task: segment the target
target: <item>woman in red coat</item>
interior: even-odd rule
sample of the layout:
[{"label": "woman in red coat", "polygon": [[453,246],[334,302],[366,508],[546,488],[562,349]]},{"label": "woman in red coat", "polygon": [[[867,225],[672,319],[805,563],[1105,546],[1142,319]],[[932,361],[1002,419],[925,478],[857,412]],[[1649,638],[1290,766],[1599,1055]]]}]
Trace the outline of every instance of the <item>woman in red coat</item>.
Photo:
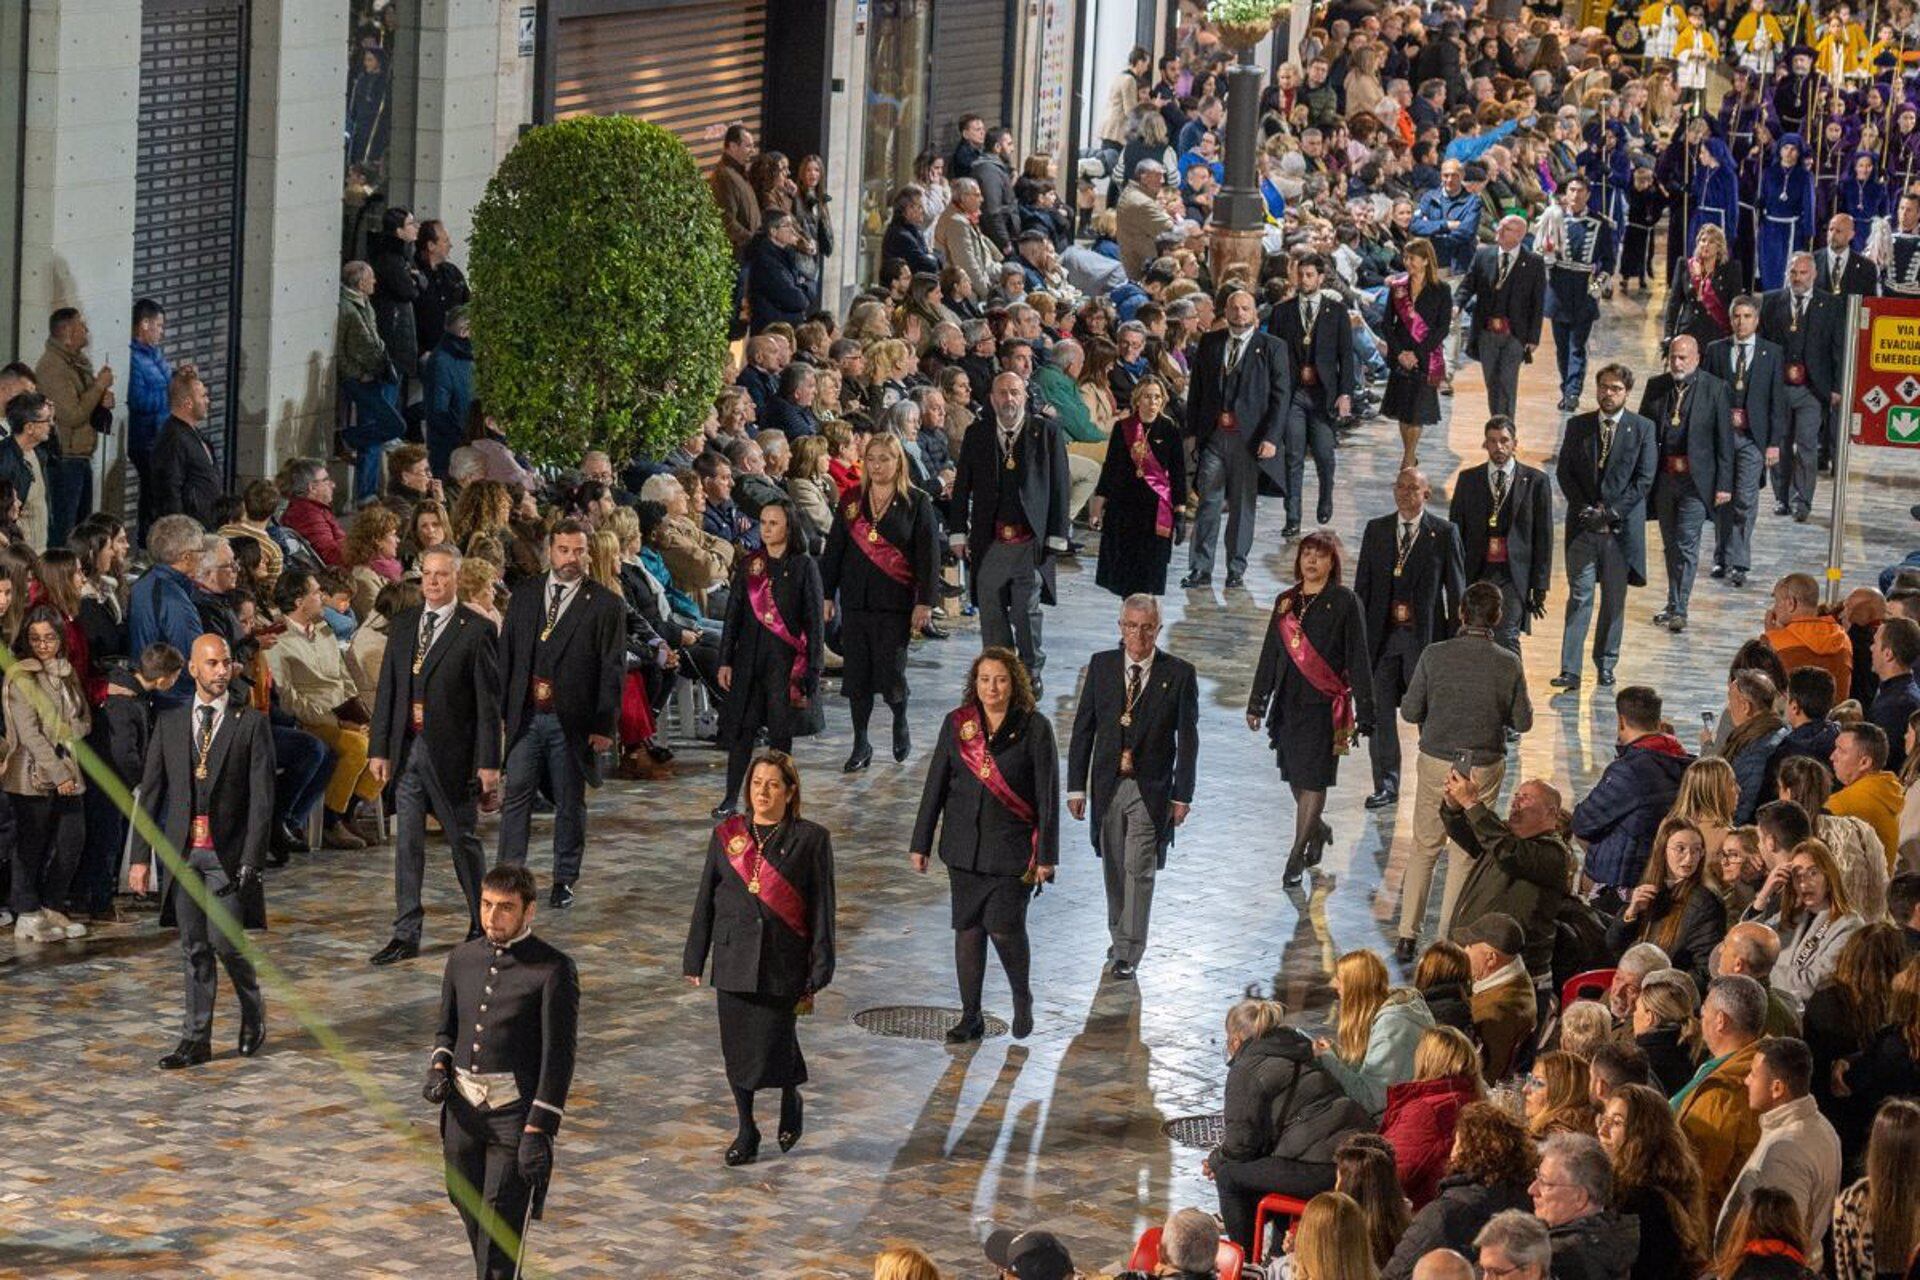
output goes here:
[{"label": "woman in red coat", "polygon": [[1389,1086],[1381,1133],[1392,1145],[1402,1188],[1416,1211],[1434,1199],[1453,1147],[1456,1121],[1461,1108],[1484,1098],[1477,1049],[1460,1030],[1440,1025],[1426,1031],[1416,1047],[1413,1081]]}]

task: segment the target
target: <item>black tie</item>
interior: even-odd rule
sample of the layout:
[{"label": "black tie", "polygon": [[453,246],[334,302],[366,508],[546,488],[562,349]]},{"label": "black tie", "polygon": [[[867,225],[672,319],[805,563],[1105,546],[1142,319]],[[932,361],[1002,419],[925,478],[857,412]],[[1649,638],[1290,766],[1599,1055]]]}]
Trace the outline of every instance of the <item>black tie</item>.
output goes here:
[{"label": "black tie", "polygon": [[1805,301],[1804,297],[1800,295],[1795,295],[1793,309],[1791,329],[1796,332],[1800,326],[1803,317]]},{"label": "black tie", "polygon": [[1236,369],[1243,353],[1246,340],[1245,336],[1232,336],[1228,348],[1226,371],[1231,374]]},{"label": "black tie", "polygon": [[1744,342],[1737,345],[1737,358],[1735,370],[1735,382],[1737,387],[1744,388],[1748,363],[1748,346]]},{"label": "black tie", "polygon": [[1511,268],[1512,258],[1510,253],[1502,252],[1500,259],[1500,265],[1496,285],[1496,289],[1503,287]]},{"label": "black tie", "polygon": [[424,661],[433,641],[438,618],[434,611],[426,611],[423,617],[423,623],[412,668],[413,675],[420,675]]},{"label": "black tie", "polygon": [[1142,669],[1140,663],[1134,662],[1129,664],[1126,698],[1126,708],[1130,711],[1140,693],[1142,674]]},{"label": "black tie", "polygon": [[213,738],[215,709],[212,705],[202,705],[199,709],[201,723],[197,742],[198,749],[196,763],[204,768],[209,755]]},{"label": "black tie", "polygon": [[1504,469],[1495,469],[1493,483],[1494,506],[1497,511],[1502,507],[1506,493],[1507,485],[1507,478]]},{"label": "black tie", "polygon": [[1600,439],[1599,464],[1603,469],[1607,463],[1617,425],[1615,419],[1610,417],[1603,420]]},{"label": "black tie", "polygon": [[1404,560],[1414,536],[1414,526],[1409,522],[1402,521],[1398,549],[1399,557]]},{"label": "black tie", "polygon": [[545,629],[550,632],[557,620],[565,590],[562,584],[556,583],[551,586],[551,600],[546,619]]}]

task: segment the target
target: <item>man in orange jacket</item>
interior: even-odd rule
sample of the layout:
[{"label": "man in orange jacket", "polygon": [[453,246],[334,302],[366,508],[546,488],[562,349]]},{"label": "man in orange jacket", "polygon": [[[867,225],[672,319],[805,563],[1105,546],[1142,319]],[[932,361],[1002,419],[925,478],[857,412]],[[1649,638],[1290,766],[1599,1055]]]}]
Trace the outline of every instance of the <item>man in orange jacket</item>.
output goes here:
[{"label": "man in orange jacket", "polygon": [[1781,578],[1772,589],[1772,603],[1765,618],[1765,637],[1789,673],[1802,666],[1818,666],[1831,674],[1841,697],[1851,688],[1853,657],[1851,641],[1845,628],[1832,616],[1819,611],[1819,585],[1810,574],[1794,573]]}]

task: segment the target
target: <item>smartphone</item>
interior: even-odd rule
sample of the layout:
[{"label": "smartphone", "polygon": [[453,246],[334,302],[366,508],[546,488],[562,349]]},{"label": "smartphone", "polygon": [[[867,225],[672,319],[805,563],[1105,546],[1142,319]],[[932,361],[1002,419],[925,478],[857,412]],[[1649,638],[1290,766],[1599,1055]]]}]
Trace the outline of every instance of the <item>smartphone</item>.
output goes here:
[{"label": "smartphone", "polygon": [[1716,718],[1716,711],[1704,708],[1701,712],[1701,717],[1703,732],[1707,737],[1711,737],[1715,732]]},{"label": "smartphone", "polygon": [[1452,772],[1458,776],[1471,780],[1473,767],[1471,753],[1463,752],[1458,754],[1452,766]]}]

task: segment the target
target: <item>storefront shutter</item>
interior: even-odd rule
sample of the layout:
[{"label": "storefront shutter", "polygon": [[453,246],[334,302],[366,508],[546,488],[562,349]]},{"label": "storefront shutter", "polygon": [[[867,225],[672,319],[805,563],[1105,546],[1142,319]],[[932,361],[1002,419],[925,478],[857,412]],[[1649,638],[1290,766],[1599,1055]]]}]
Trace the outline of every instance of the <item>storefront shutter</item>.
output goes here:
[{"label": "storefront shutter", "polygon": [[946,153],[957,142],[957,120],[964,114],[979,114],[989,126],[1012,125],[1008,118],[1008,91],[1012,19],[1010,0],[935,0],[931,49],[931,83],[928,112],[929,145]]}]

